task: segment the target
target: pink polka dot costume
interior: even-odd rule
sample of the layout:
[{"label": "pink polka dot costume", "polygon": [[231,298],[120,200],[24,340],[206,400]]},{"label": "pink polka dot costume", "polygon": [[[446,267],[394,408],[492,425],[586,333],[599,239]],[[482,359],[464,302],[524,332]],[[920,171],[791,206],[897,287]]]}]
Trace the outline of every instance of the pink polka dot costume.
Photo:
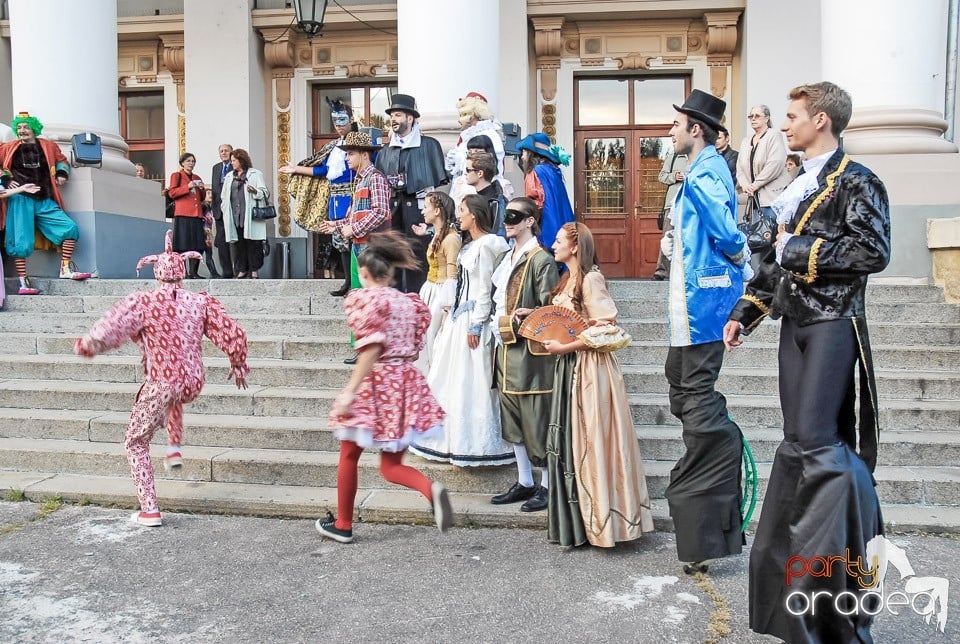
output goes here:
[{"label": "pink polka dot costume", "polygon": [[195,293],[181,288],[185,258],[200,257],[197,252],[177,253],[172,252],[172,234],[167,231],[165,253],[141,258],[137,270],[148,264],[154,264],[154,274],[161,283],[158,289],[131,294],[113,307],[95,324],[87,335],[75,342],[75,353],[89,358],[116,348],[130,340],[139,345],[146,377],[133,405],[124,443],[142,513],[159,513],[149,447],[153,434],[165,424],[170,444],[179,446],[181,440],[183,404],[191,402],[199,396],[205,380],[202,352],[203,336],[207,337],[229,357],[231,366],[230,378],[235,378],[238,387],[246,388],[247,364],[247,343],[245,331],[227,314],[219,301],[205,292]]},{"label": "pink polka dot costume", "polygon": [[416,294],[406,294],[389,287],[376,287],[352,291],[344,303],[349,326],[356,336],[356,350],[372,345],[382,345],[382,352],[373,369],[363,380],[352,403],[350,416],[330,416],[328,424],[340,439],[353,441],[362,448],[374,448],[390,452],[400,452],[406,449],[413,439],[433,430],[442,431],[444,412],[434,397],[423,375],[413,362],[424,345],[424,338],[431,316],[429,309]]}]

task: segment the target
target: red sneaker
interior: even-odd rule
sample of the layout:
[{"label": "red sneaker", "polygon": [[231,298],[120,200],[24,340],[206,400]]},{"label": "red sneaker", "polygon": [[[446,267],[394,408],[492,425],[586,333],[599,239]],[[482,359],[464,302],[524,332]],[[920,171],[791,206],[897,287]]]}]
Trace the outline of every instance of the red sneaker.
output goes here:
[{"label": "red sneaker", "polygon": [[183,464],[182,454],[178,451],[169,454],[165,457],[164,468],[168,471],[181,468]]},{"label": "red sneaker", "polygon": [[155,512],[136,512],[131,515],[130,520],[133,523],[140,526],[151,527],[158,527],[162,525],[161,513],[159,511]]},{"label": "red sneaker", "polygon": [[18,293],[20,295],[36,295],[40,294],[40,290],[35,288],[29,287],[20,287]]}]

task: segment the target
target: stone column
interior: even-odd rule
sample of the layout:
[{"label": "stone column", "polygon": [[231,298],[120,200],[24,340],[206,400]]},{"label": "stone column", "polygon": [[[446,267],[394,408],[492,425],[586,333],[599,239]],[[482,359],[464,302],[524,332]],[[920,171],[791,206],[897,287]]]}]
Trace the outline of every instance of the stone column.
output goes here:
[{"label": "stone column", "polygon": [[[60,2],[56,0],[9,0],[13,113],[27,110],[44,124],[43,137],[58,142],[69,159],[71,135],[90,130],[102,136],[103,168],[74,167],[63,191],[64,203],[81,230],[74,259],[81,271],[97,271],[101,277],[134,277],[136,261],[143,255],[162,249],[162,236],[166,225],[163,218],[163,202],[156,182],[136,179],[133,164],[124,157],[129,148],[120,137],[118,118],[117,1]],[[59,259],[54,253],[38,252],[29,260],[31,276],[56,275],[59,269]],[[83,33],[83,42],[78,42],[78,33]]]},{"label": "stone column", "polygon": [[897,0],[846,0],[842,2],[823,2],[821,8],[823,77],[837,83],[851,93],[854,103],[854,113],[844,139],[845,148],[852,154],[903,154],[957,152],[957,146],[941,137],[947,126],[943,117],[946,28],[946,2],[942,0],[914,3]]},{"label": "stone column", "polygon": [[263,41],[252,27],[252,0],[184,0],[184,78],[185,148],[197,156],[197,173],[209,182],[211,166],[220,160],[217,153],[219,144],[228,143],[248,151],[255,167],[264,171],[269,181],[274,172],[270,142],[269,118],[266,105],[272,81],[263,64]]},{"label": "stone column", "polygon": [[[13,96],[13,113],[28,111],[44,123],[44,137],[67,142],[72,134],[87,130],[93,131],[103,136],[104,168],[126,174],[135,174],[131,163],[124,158],[127,146],[119,136],[117,101],[117,0],[96,0],[86,3],[64,3],[53,0],[10,0],[11,69]],[[83,56],[70,52],[68,43],[76,43],[76,25],[83,25]]]},{"label": "stone column", "polygon": [[[469,0],[397,0],[398,62],[398,92],[415,96],[421,116],[421,126],[425,133],[438,138],[445,150],[456,144],[459,129],[456,101],[473,90],[486,97],[496,117],[501,118],[499,107],[500,33],[499,2],[476,3]],[[517,74],[523,74],[527,71],[518,69]]]},{"label": "stone column", "polygon": [[939,284],[960,284],[960,245],[960,218],[954,218],[960,203],[960,157],[957,146],[941,137],[948,125],[943,118],[947,4],[945,0],[911,3],[894,0],[850,0],[821,3],[823,78],[837,83],[853,95],[854,112],[844,136],[844,149],[879,175],[886,185],[891,205],[892,258],[882,277],[933,279]]}]

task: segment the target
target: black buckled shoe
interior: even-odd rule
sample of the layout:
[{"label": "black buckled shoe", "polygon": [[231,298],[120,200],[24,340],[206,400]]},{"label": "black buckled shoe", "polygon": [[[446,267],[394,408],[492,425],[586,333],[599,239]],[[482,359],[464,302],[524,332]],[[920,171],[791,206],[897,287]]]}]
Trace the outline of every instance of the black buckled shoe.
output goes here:
[{"label": "black buckled shoe", "polygon": [[350,288],[350,284],[343,284],[340,288],[333,291],[330,291],[330,295],[337,297],[343,297],[349,292]]},{"label": "black buckled shoe", "polygon": [[495,505],[509,504],[528,500],[536,494],[539,486],[535,485],[530,487],[524,486],[517,482],[507,492],[491,497],[491,503]]},{"label": "black buckled shoe", "polygon": [[359,355],[359,353],[355,353],[354,355],[343,360],[343,363],[347,365],[355,365],[357,362]]},{"label": "black buckled shoe", "polygon": [[704,574],[708,571],[711,560],[705,560],[701,561],[688,563],[683,565],[683,570],[686,575],[694,575],[698,573]]},{"label": "black buckled shoe", "polygon": [[520,512],[533,512],[545,510],[548,508],[548,489],[541,486],[537,486],[536,493],[520,507]]}]

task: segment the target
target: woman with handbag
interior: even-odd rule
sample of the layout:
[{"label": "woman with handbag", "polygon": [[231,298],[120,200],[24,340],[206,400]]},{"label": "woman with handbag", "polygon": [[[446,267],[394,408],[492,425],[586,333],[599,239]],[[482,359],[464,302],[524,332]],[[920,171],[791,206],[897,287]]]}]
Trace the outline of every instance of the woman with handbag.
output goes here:
[{"label": "woman with handbag", "polygon": [[781,133],[772,127],[770,108],[765,105],[758,105],[750,109],[748,119],[754,134],[744,138],[741,144],[737,161],[736,181],[749,198],[756,198],[757,204],[765,217],[775,219],[770,204],[790,182],[791,178],[785,169],[786,150]]},{"label": "woman with handbag", "polygon": [[629,345],[630,339],[616,324],[617,308],[607,289],[605,280],[595,263],[594,239],[588,227],[580,223],[567,223],[560,228],[553,246],[555,259],[568,267],[553,291],[553,304],[575,311],[592,324],[569,344],[547,339],[542,345],[550,353],[558,356],[546,449],[549,476],[548,539],[564,546],[577,546],[587,542],[598,547],[614,547],[616,543],[637,539],[654,528],[642,457],[634,430],[631,412],[619,364],[612,351]]},{"label": "woman with handbag", "polygon": [[[170,177],[167,196],[174,201],[173,226],[173,251],[179,253],[193,251],[202,254],[206,249],[206,236],[204,230],[204,221],[203,204],[206,193],[202,179],[192,171],[197,160],[193,154],[188,152],[181,155],[179,160],[180,169]],[[199,259],[187,259],[186,274],[187,279],[199,279]]]},{"label": "woman with handbag", "polygon": [[250,277],[256,279],[264,261],[264,249],[266,237],[266,220],[254,216],[254,208],[269,208],[269,191],[266,186],[264,175],[260,170],[253,168],[249,154],[244,149],[238,148],[231,152],[231,162],[233,171],[227,174],[222,187],[221,196],[226,241],[232,245],[234,260],[234,274],[239,279]]}]

